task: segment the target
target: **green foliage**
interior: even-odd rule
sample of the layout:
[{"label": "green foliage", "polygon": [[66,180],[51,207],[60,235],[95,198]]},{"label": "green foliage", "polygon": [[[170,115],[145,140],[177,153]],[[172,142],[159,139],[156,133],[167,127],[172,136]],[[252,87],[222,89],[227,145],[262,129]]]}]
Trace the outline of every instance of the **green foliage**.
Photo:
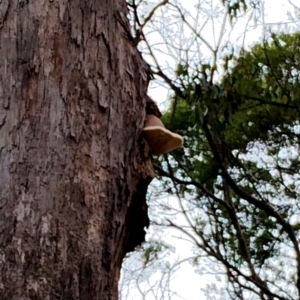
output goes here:
[{"label": "green foliage", "polygon": [[236,18],[239,13],[241,12],[245,12],[249,7],[249,6],[255,9],[259,7],[259,0],[238,0],[234,1],[230,0],[222,0],[223,5],[227,8],[228,13],[231,19]]},{"label": "green foliage", "polygon": [[144,267],[150,263],[158,259],[159,255],[166,250],[170,248],[169,245],[161,241],[155,240],[151,240],[144,244],[143,245],[142,257],[141,258],[143,262],[144,266]]},{"label": "green foliage", "polygon": [[[268,139],[268,131],[278,126],[286,128],[294,122],[299,114],[300,96],[300,76],[299,72],[300,60],[300,34],[291,36],[283,35],[278,37],[273,36],[273,42],[255,46],[251,52],[242,52],[240,57],[231,59],[235,65],[231,70],[227,70],[227,74],[219,84],[212,84],[207,81],[207,71],[210,66],[204,65],[201,70],[190,76],[186,66],[178,66],[177,73],[184,86],[183,99],[175,99],[176,104],[181,101],[190,107],[181,112],[176,115],[181,115],[185,121],[180,127],[186,129],[186,117],[188,115],[193,118],[189,127],[199,126],[208,110],[215,114],[215,131],[224,133],[227,144],[236,149],[245,148],[249,142],[258,138],[264,140]],[[172,119],[173,122],[181,123],[181,119]],[[240,133],[244,133],[241,139],[236,138]]]},{"label": "green foliage", "polygon": [[[263,281],[267,279],[264,276],[273,270],[272,259],[277,259],[280,266],[280,255],[286,247],[292,248],[300,263],[299,239],[300,228],[299,223],[289,224],[292,217],[300,213],[300,208],[298,203],[300,179],[298,175],[300,166],[298,145],[300,136],[298,132],[300,107],[300,33],[292,35],[273,35],[271,39],[253,47],[250,52],[242,51],[238,57],[231,56],[224,60],[224,77],[217,83],[213,82],[214,69],[207,65],[200,66],[194,71],[187,65],[179,65],[177,69],[178,82],[181,86],[182,95],[174,95],[172,107],[162,116],[166,127],[185,136],[184,148],[173,152],[167,162],[163,157],[155,163],[160,165],[161,175],[170,178],[182,196],[192,192],[188,205],[193,214],[194,230],[203,242],[202,249],[225,265],[229,272],[243,268],[258,277]],[[296,295],[300,280],[295,269],[288,279],[278,271],[277,279],[294,284],[291,299]],[[255,286],[262,300],[272,296],[271,289],[263,289],[253,278],[249,278],[249,288]],[[234,291],[241,287],[238,277],[228,275]],[[271,283],[272,289],[283,295],[282,291],[276,289],[275,282]],[[173,169],[170,173],[170,163]]]}]

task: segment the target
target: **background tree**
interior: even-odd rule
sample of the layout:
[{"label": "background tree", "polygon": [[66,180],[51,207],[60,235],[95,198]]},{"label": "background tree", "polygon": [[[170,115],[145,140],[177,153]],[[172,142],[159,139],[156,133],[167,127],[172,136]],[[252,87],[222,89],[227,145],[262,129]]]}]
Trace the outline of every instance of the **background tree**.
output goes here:
[{"label": "background tree", "polygon": [[124,0],[101,1],[83,0],[63,1],[31,1],[3,0],[0,5],[0,219],[0,299],[117,299],[117,285],[123,256],[144,240],[144,227],[148,225],[147,208],[145,201],[146,189],[153,176],[152,166],[141,133],[144,121],[146,100],[145,96],[150,75],[149,67],[143,61],[135,46],[125,34],[129,29],[126,4]]},{"label": "background tree", "polygon": [[300,279],[299,222],[299,187],[299,147],[298,121],[299,111],[299,59],[298,54],[300,34],[274,36],[263,44],[253,47],[251,52],[242,52],[240,56],[233,59],[234,66],[223,78],[219,84],[212,83],[208,75],[213,73],[205,66],[195,74],[191,74],[185,66],[180,66],[178,70],[180,81],[185,84],[183,93],[179,96],[175,112],[171,111],[165,115],[165,121],[169,127],[185,136],[185,149],[180,150],[160,161],[156,168],[162,176],[169,178],[174,184],[172,191],[180,200],[181,212],[185,215],[188,229],[168,218],[167,223],[185,233],[199,249],[223,265],[229,282],[229,294],[232,299],[243,299],[255,294],[254,299],[299,299]]},{"label": "background tree", "polygon": [[[194,228],[203,229],[214,250],[217,240],[209,237],[210,225],[223,220],[221,217],[212,219],[211,209],[206,209],[205,202],[196,202],[195,198],[205,200],[205,193],[195,186],[198,181],[215,196],[224,201],[224,191],[220,166],[213,153],[204,131],[204,121],[217,139],[216,144],[221,144],[222,159],[226,159],[226,167],[234,181],[252,195],[253,189],[246,176],[255,181],[257,176],[260,180],[256,187],[271,204],[275,206],[275,210],[285,209],[283,204],[286,193],[278,189],[278,179],[273,173],[281,162],[296,158],[298,146],[295,141],[285,143],[281,133],[275,134],[278,124],[286,124],[288,131],[296,130],[290,136],[298,132],[294,125],[298,114],[297,97],[293,97],[293,104],[287,104],[280,96],[276,81],[283,75],[286,88],[284,92],[289,94],[291,90],[298,92],[296,84],[290,88],[293,75],[296,79],[292,64],[297,64],[297,58],[287,67],[279,46],[283,47],[286,42],[282,35],[278,41],[274,35],[271,43],[271,31],[293,31],[299,22],[296,5],[291,5],[286,21],[279,23],[267,21],[266,1],[262,1],[253,11],[249,5],[245,15],[249,17],[240,36],[235,34],[235,27],[228,28],[229,21],[240,29],[239,16],[232,18],[223,14],[223,6],[218,7],[214,1],[197,1],[193,9],[184,8],[186,3],[171,1],[156,11],[157,19],[149,23],[149,28],[144,37],[154,72],[163,80],[157,82],[167,87],[175,94],[172,108],[164,119],[168,126],[184,134],[188,142],[184,151],[176,154],[177,162],[172,156],[156,168],[167,173],[170,179],[156,181],[160,195],[159,201],[152,197],[149,203],[154,212],[151,217],[153,221],[162,225],[169,225],[164,220],[171,220],[173,228],[179,228],[183,233],[182,240],[188,238],[194,245],[194,262],[197,270],[205,274],[215,272],[216,278],[222,273],[229,277],[229,295],[219,290],[219,286],[208,285],[207,299],[218,297],[228,297],[242,299],[264,299],[275,295],[257,294],[259,290],[247,291],[252,288],[251,281],[238,277],[233,270],[231,274],[242,285],[247,281],[246,288],[239,290],[222,263],[218,263],[209,252],[200,251],[201,240]],[[273,219],[262,215],[257,220],[256,229],[248,231],[245,240],[252,240],[247,246],[251,251],[251,259],[261,260],[262,267],[257,267],[255,261],[255,271],[264,282],[267,277],[267,290],[276,293],[273,283],[284,292],[277,297],[295,298],[297,294],[297,285],[295,279],[289,281],[296,272],[295,260],[289,258],[296,252],[286,250],[285,243],[290,247],[292,240],[286,240],[279,229],[275,234],[272,230],[273,226],[280,227],[275,220],[270,228],[271,235],[280,236],[281,243],[273,243],[274,248],[262,245],[264,238],[268,245],[267,221],[260,223],[262,219]],[[265,38],[265,45],[259,47],[261,51],[252,49],[259,58],[255,59],[244,49],[240,58],[238,45],[244,44],[246,49],[248,44],[246,34],[256,27],[262,29],[256,31],[258,37],[261,33]],[[251,274],[243,259],[237,258],[242,250],[234,232],[231,236],[231,246],[220,247],[222,253],[231,258],[236,251],[238,256],[234,260],[235,266],[247,274]],[[270,70],[264,57],[265,52],[272,56],[272,68],[278,73],[268,77]],[[226,196],[236,201],[233,207],[242,205],[244,200],[238,197],[232,191]],[[169,192],[169,196],[175,195],[179,202],[174,202],[174,196],[170,201],[161,199],[162,189]],[[297,212],[290,219],[283,214],[293,227],[297,227]],[[239,224],[244,226],[245,218],[236,207]],[[172,176],[185,182],[188,186],[178,183],[172,188]],[[285,184],[298,178],[282,174]],[[239,42],[233,45],[231,36],[239,36]],[[238,160],[229,159],[227,152],[232,152],[233,156],[238,156]],[[234,76],[233,65],[238,66],[238,76]],[[282,271],[282,265],[291,265],[291,269]],[[226,233],[221,225],[216,234]],[[275,154],[270,150],[273,143],[277,145],[274,149]],[[249,84],[249,79],[255,79],[256,83]],[[248,214],[253,215],[257,211],[249,210]],[[293,51],[297,51],[297,45],[293,44]],[[212,261],[220,268],[213,268]],[[273,86],[268,92],[267,84]],[[248,99],[246,95],[251,95],[253,99]],[[241,228],[244,235],[247,229]],[[242,63],[246,56],[248,62]],[[253,225],[246,223],[248,229]],[[162,38],[157,38],[157,31]],[[225,70],[220,66],[225,63]],[[236,164],[242,161],[242,166]]]}]

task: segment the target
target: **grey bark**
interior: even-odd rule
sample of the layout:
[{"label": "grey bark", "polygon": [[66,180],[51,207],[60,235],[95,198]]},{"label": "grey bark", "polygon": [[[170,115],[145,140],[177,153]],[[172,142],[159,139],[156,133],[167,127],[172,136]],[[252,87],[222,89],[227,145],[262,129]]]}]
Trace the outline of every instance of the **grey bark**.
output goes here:
[{"label": "grey bark", "polygon": [[144,227],[148,225],[147,208],[145,200],[146,189],[153,176],[152,164],[141,133],[145,118],[146,94],[150,71],[124,32],[124,23],[128,28],[125,0],[54,0],[50,1],[2,0],[0,4],[0,299],[117,299],[117,287],[121,263],[125,254],[144,240]]}]

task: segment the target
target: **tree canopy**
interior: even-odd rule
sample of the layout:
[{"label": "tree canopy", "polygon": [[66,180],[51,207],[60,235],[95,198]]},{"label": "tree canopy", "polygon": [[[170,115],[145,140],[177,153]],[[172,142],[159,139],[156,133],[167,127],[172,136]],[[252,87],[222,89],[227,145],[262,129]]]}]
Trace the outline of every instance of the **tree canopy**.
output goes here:
[{"label": "tree canopy", "polygon": [[273,35],[261,44],[256,45],[249,51],[242,50],[238,56],[231,54],[224,59],[225,71],[221,80],[213,81],[215,69],[207,65],[192,67],[186,64],[179,65],[177,69],[177,87],[172,106],[164,115],[163,119],[167,127],[185,136],[185,147],[156,161],[156,169],[167,186],[171,180],[173,187],[169,191],[180,199],[182,212],[185,216],[189,226],[184,228],[171,219],[167,220],[168,224],[186,234],[197,246],[199,252],[213,258],[224,266],[229,283],[228,292],[232,299],[244,299],[251,294],[256,299],[300,299],[300,257],[299,242],[300,238],[299,205],[299,144],[300,132],[299,128],[300,90],[299,78],[300,62],[300,33],[290,35]]}]

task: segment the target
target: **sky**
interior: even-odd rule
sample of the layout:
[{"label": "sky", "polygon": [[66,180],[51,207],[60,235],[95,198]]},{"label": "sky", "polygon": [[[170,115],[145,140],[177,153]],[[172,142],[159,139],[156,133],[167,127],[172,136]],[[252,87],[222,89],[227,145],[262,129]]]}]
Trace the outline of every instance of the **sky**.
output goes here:
[{"label": "sky", "polygon": [[[253,19],[249,21],[249,15],[244,16],[239,19],[238,23],[231,27],[228,20],[226,23],[226,31],[225,36],[222,41],[222,45],[225,45],[228,41],[236,47],[238,44],[241,48],[242,44],[246,49],[250,47],[261,40],[264,32],[265,32],[270,28],[276,31],[281,30],[289,31],[296,26],[289,18],[296,14],[292,4],[296,4],[296,0],[262,0],[261,11],[264,11],[264,17],[260,17],[258,22],[254,22]],[[155,52],[160,65],[164,66],[166,70],[174,70],[178,62],[178,56],[160,53],[163,51],[168,52],[163,45],[164,45],[165,41],[160,35],[151,28],[148,36],[153,48],[157,48],[160,50]],[[168,88],[163,88],[154,80],[151,84],[149,90],[149,94],[159,104],[161,109],[164,110],[168,108],[169,103],[168,98],[170,94]],[[205,25],[201,33],[206,40],[213,46],[214,44],[214,40],[212,32],[212,25],[210,19]],[[191,15],[195,15],[195,4],[199,0],[181,0],[182,5]],[[218,21],[214,20],[215,39],[218,40],[223,17],[219,16]],[[203,46],[200,48],[201,58],[209,57],[211,54],[207,47]],[[185,37],[183,38],[180,34],[180,40],[183,40],[191,35],[191,32],[185,28]],[[171,23],[172,17],[172,13],[171,16],[163,20],[167,23]],[[220,3],[220,0],[212,0],[213,3]],[[151,60],[146,56],[145,57],[151,64]],[[179,46],[179,43],[174,43],[175,46]],[[298,15],[300,15],[300,8],[298,11]],[[199,45],[198,41],[195,42]],[[175,53],[181,55],[183,54]]]},{"label": "sky", "polygon": [[[295,26],[289,18],[294,14],[300,15],[300,10],[294,10],[292,4],[296,5],[296,0],[291,1],[287,0],[263,0],[261,9],[264,13],[259,22],[249,21],[249,16],[241,18],[229,34],[230,28],[228,21],[226,28],[230,43],[233,45],[243,46],[247,48],[261,40],[263,35],[270,28],[275,31],[280,30],[291,31],[291,27]],[[224,278],[207,274],[211,271],[217,272],[217,270],[209,270],[212,264],[208,262],[201,265],[198,269],[198,271],[202,269],[202,275],[197,274],[194,267],[187,261],[181,265],[174,278],[172,278],[170,288],[178,293],[181,297],[171,296],[172,300],[186,299],[187,300],[207,300],[205,293],[201,290],[206,288],[208,292],[224,286]],[[168,229],[163,234],[164,241],[174,247],[176,250],[163,259],[171,263],[178,260],[182,260],[193,255],[192,244],[180,238],[180,234],[173,230]],[[160,35],[153,31],[149,30],[149,38],[151,42],[157,49],[155,52],[160,65],[164,66],[166,73],[175,68],[179,58],[173,53],[170,54],[164,44],[166,40],[162,39]],[[168,98],[170,94],[168,89],[155,81],[150,84],[149,94],[160,106],[161,110],[165,110],[169,104]],[[222,16],[220,12],[220,21],[216,21],[213,27],[209,21],[204,27],[203,31],[201,32],[210,45],[214,45],[214,41],[219,39],[217,33],[220,29],[222,24]],[[182,4],[186,10],[192,14],[196,12],[195,3],[199,1],[189,0],[182,0]],[[129,300],[142,299],[134,284],[131,289]],[[200,49],[202,59],[209,57],[210,53],[204,45]],[[183,41],[185,37],[190,34],[187,29],[184,29],[184,34],[177,37]],[[151,300],[156,299],[150,292],[143,300]],[[164,21],[172,23],[172,14],[167,15]],[[148,239],[151,235],[155,235],[155,230],[152,226],[149,230]],[[127,266],[134,266],[134,259],[128,259]],[[211,299],[225,299],[222,294],[214,298],[211,292]],[[150,280],[154,281],[158,279],[159,275],[155,273]],[[178,205],[175,198],[171,198],[166,200]],[[214,38],[212,32],[212,28],[216,31],[215,39]],[[213,3],[220,2],[219,0],[213,0]],[[224,39],[223,44],[229,40]],[[146,58],[151,64],[151,59]],[[155,180],[151,185],[156,185]],[[245,35],[245,28],[247,29]],[[246,300],[252,300],[251,298]]]}]

